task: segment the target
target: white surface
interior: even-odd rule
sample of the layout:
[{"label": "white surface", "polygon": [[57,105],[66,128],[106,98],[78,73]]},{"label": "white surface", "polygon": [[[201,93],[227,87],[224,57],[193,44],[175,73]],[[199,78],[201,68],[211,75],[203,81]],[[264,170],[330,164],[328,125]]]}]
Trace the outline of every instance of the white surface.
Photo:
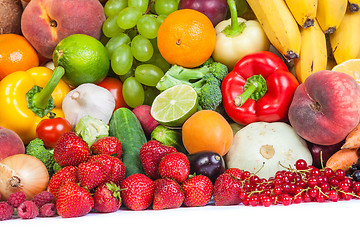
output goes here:
[{"label": "white surface", "polygon": [[91,213],[83,217],[65,219],[60,217],[44,218],[37,218],[29,220],[15,219],[0,222],[1,239],[9,239],[16,232],[16,237],[11,239],[110,239],[167,239],[229,239],[270,239],[296,239],[307,240],[359,238],[359,226],[360,200],[353,200],[348,201],[294,204],[289,206],[275,205],[268,207],[254,207],[241,205],[220,207],[212,205],[208,205],[204,207],[190,208],[182,207],[177,209],[161,210],[130,211],[123,208],[116,212],[107,214]]}]

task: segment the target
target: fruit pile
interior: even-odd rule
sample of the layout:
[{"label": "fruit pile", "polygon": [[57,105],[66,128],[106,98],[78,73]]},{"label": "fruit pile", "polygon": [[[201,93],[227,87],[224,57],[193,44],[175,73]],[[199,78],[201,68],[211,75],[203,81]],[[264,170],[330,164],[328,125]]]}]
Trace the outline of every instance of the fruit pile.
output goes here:
[{"label": "fruit pile", "polygon": [[358,0],[206,0],[0,0],[0,166],[0,221],[19,218],[26,219],[57,216],[68,218],[84,216],[90,213],[109,213],[128,209],[136,211],[170,209],[184,207],[243,205],[267,207],[278,204],[286,206],[306,202],[344,201],[360,198],[360,45],[356,42],[359,38],[360,13]]}]

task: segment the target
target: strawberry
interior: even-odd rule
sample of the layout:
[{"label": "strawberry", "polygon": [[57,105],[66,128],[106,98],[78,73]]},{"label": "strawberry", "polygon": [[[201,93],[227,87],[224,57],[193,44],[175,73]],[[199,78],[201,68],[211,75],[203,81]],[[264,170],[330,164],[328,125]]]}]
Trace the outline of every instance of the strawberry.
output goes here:
[{"label": "strawberry", "polygon": [[224,172],[230,174],[236,178],[241,179],[241,178],[243,171],[241,169],[237,168],[229,168]]},{"label": "strawberry", "polygon": [[128,208],[132,210],[143,210],[147,208],[152,204],[154,193],[154,182],[150,178],[143,174],[135,174],[131,175],[124,179],[120,185],[121,189],[121,196],[123,204]]},{"label": "strawberry", "polygon": [[93,196],[94,200],[94,205],[93,209],[98,212],[107,213],[114,212],[118,210],[120,208],[121,204],[120,188],[115,184],[113,183],[104,183],[99,186],[96,189]]},{"label": "strawberry", "polygon": [[227,173],[223,173],[217,178],[214,185],[213,194],[215,205],[220,206],[232,205],[236,205],[240,203],[241,202],[240,193],[241,189],[242,191],[242,182],[237,178],[236,178],[231,174]]},{"label": "strawberry", "polygon": [[56,207],[58,214],[64,218],[79,217],[85,215],[91,211],[94,205],[94,200],[89,192],[85,189],[81,187],[77,184],[73,182],[67,182],[59,190],[56,202]]},{"label": "strawberry", "polygon": [[103,164],[99,162],[82,162],[78,167],[78,178],[81,186],[89,190],[91,190],[96,187],[105,182],[107,176],[106,175],[106,170]]},{"label": "strawberry", "polygon": [[90,156],[90,151],[88,146],[86,142],[82,140],[82,138],[78,136],[73,132],[65,132],[59,139],[54,149],[54,159],[61,167],[73,165],[74,166],[78,166],[79,164],[88,160]]},{"label": "strawberry", "polygon": [[99,139],[92,144],[91,146],[91,150],[92,154],[96,155],[99,154],[107,154],[116,157],[120,159],[122,154],[122,146],[120,140],[115,137],[111,136],[107,136],[109,137],[104,137]]},{"label": "strawberry", "polygon": [[77,168],[74,166],[66,166],[55,173],[51,178],[48,185],[47,190],[49,192],[56,198],[59,190],[62,185],[67,182],[72,182],[77,183],[78,181],[77,172]]},{"label": "strawberry", "polygon": [[179,183],[181,183],[185,181],[189,175],[190,169],[190,164],[188,159],[186,155],[180,152],[175,152],[177,153],[172,153],[167,155],[163,158],[159,164],[159,171],[161,178],[169,178],[173,179]]},{"label": "strawberry", "polygon": [[175,208],[179,208],[182,204],[184,200],[185,196],[183,191],[181,189],[180,185],[175,181],[171,179],[167,178],[162,178],[164,179],[159,179],[155,181],[154,198],[153,205],[153,209],[156,210],[168,209]]},{"label": "strawberry", "polygon": [[176,152],[176,148],[169,146],[164,145],[160,142],[156,140],[151,140],[142,145],[142,146],[140,150],[140,159],[142,163],[143,168],[145,172],[148,177],[154,180],[160,178],[159,172],[158,171],[158,167],[160,162],[164,156],[170,153]]},{"label": "strawberry", "polygon": [[213,185],[211,181],[207,176],[201,175],[196,175],[184,181],[181,186],[184,192],[185,196],[184,205],[189,207],[204,206],[209,203],[210,200],[212,196],[213,190]]},{"label": "strawberry", "polygon": [[123,163],[120,159],[106,154],[98,154],[100,155],[95,155],[91,156],[88,162],[99,162],[103,164],[105,168],[106,172],[106,182],[113,182],[118,185],[119,185],[122,180],[124,180],[126,171],[125,165]]}]

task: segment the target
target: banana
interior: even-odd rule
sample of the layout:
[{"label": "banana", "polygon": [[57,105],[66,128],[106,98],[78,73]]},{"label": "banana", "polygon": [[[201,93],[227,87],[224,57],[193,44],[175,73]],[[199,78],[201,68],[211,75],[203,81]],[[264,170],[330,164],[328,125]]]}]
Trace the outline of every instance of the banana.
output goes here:
[{"label": "banana", "polygon": [[359,11],[360,7],[360,0],[348,0],[348,7],[351,12],[355,12]]},{"label": "banana", "polygon": [[301,28],[301,41],[300,58],[294,60],[296,77],[300,83],[303,83],[308,76],[313,73],[327,68],[327,61],[328,57],[327,50],[325,33],[322,30],[316,20],[314,22],[314,26],[306,28]]},{"label": "banana", "polygon": [[298,24],[304,28],[306,28],[314,25],[314,20],[316,16],[317,10],[318,0],[285,0],[287,5],[294,17]]},{"label": "banana", "polygon": [[347,60],[352,59],[359,58],[360,54],[360,46],[359,42],[360,36],[360,11],[353,13],[348,11],[345,15],[338,29],[334,33],[330,35],[330,43],[335,60],[339,64]]},{"label": "banana", "polygon": [[317,14],[316,17],[320,26],[325,33],[329,34],[334,33],[339,26],[346,12],[348,0],[318,0]]},{"label": "banana", "polygon": [[285,58],[288,61],[299,57],[300,48],[301,40],[301,36],[298,24],[292,15],[286,4],[284,0],[246,0],[253,11],[256,17],[262,26],[265,33],[270,41],[273,45]]}]

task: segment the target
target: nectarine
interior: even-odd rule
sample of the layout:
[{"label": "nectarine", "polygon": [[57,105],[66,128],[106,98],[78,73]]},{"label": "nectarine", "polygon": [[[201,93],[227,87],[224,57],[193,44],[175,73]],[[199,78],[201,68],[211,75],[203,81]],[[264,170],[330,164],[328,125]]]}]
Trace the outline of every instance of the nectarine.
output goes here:
[{"label": "nectarine", "polygon": [[51,59],[53,51],[58,43],[64,38],[73,34],[84,34],[89,35],[99,40],[102,32],[102,26],[106,18],[103,7],[99,0],[31,0],[24,10],[21,20],[21,28],[24,36],[43,57]]}]

